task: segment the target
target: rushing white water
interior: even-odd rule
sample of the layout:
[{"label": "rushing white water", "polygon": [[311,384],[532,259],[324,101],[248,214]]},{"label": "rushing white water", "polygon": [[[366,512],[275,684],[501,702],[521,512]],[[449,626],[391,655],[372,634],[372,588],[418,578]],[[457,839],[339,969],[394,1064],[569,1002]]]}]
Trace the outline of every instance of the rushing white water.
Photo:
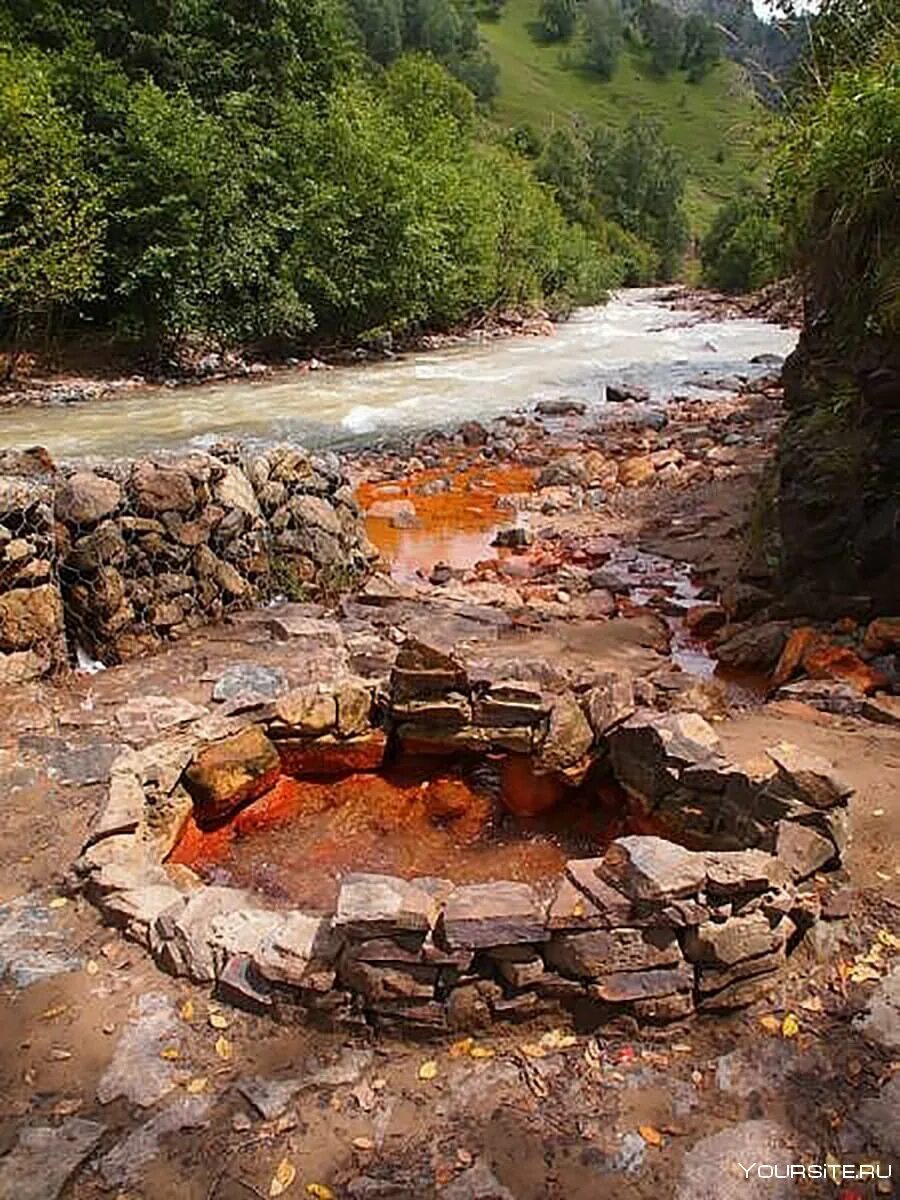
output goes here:
[{"label": "rushing white water", "polygon": [[710,321],[690,312],[674,312],[660,304],[653,289],[629,289],[616,294],[606,306],[580,310],[551,337],[510,338],[409,355],[375,364],[305,373],[280,372],[272,378],[198,386],[146,389],[83,405],[25,407],[0,413],[0,446],[43,445],[57,458],[125,455],[173,447],[202,447],[223,436],[270,441],[294,439],[313,446],[369,441],[384,435],[497,415],[547,399],[574,398],[602,407],[605,383],[626,382],[648,388],[654,397],[691,392],[699,380],[738,375],[751,378],[771,370],[771,365],[750,364],[755,355],[787,355],[796,343],[796,333],[756,320]]}]

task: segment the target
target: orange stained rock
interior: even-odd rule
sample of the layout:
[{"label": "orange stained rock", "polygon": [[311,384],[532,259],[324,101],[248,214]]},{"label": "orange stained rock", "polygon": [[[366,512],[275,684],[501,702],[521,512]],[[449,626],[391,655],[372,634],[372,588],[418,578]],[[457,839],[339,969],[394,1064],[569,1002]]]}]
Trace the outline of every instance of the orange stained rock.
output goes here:
[{"label": "orange stained rock", "polygon": [[813,628],[808,626],[802,626],[792,631],[786,643],[772,676],[772,683],[775,688],[779,687],[786,683],[803,668],[804,658],[807,652],[814,644],[823,639],[821,634]]},{"label": "orange stained rock", "polygon": [[886,686],[889,682],[886,675],[865,663],[854,651],[846,647],[835,646],[823,641],[823,643],[813,645],[804,656],[803,665],[811,678],[831,680],[846,683],[861,693],[868,694]]},{"label": "orange stained rock", "polygon": [[349,772],[374,771],[382,765],[386,744],[386,736],[382,731],[378,730],[367,736],[340,741],[332,741],[322,738],[304,743],[291,741],[276,743],[281,760],[282,769],[287,775],[306,776],[335,776]]}]

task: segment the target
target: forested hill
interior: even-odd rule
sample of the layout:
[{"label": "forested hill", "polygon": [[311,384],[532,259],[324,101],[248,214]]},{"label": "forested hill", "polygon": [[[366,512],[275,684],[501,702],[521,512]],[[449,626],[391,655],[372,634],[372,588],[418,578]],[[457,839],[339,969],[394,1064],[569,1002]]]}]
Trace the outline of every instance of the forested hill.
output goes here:
[{"label": "forested hill", "polygon": [[[573,26],[565,37],[551,37],[540,18],[539,0],[506,0],[496,17],[482,22],[482,32],[499,71],[495,116],[504,123],[545,133],[572,124],[621,128],[638,115],[658,123],[664,140],[673,147],[686,178],[688,217],[695,233],[707,226],[713,209],[736,191],[758,161],[757,139],[763,114],[747,72],[725,57],[725,38],[713,35],[713,58],[699,71],[685,63],[685,23],[668,5],[643,6],[659,10],[660,40],[667,35],[675,44],[654,57],[654,46],[642,29],[640,8],[624,11],[618,31],[616,6],[601,0],[586,0],[576,8]],[[612,44],[602,62],[596,57],[599,42]],[[592,48],[589,23],[593,12],[596,30]]]},{"label": "forested hill", "polygon": [[77,338],[124,343],[146,358],[250,343],[277,353],[302,345],[381,338],[384,333],[447,326],[499,307],[541,304],[557,311],[601,298],[610,287],[677,277],[691,239],[751,167],[755,103],[737,68],[724,60],[721,34],[704,14],[681,15],[653,0],[414,0],[0,0],[0,370],[14,371],[24,348],[39,352]]}]

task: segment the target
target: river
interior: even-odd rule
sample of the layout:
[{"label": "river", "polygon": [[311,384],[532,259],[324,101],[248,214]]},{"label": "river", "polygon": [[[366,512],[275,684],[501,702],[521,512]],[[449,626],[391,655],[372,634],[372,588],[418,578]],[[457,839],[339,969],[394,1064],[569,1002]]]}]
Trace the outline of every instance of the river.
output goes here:
[{"label": "river", "polygon": [[304,373],[284,371],[263,379],[171,388],[146,388],[94,403],[17,408],[0,414],[0,447],[42,445],[56,458],[109,457],[188,447],[202,448],[222,436],[262,441],[297,440],[311,446],[339,446],[405,431],[491,417],[547,399],[574,398],[602,408],[606,382],[625,382],[648,388],[653,398],[696,391],[697,384],[735,375],[750,377],[772,371],[771,365],[750,362],[757,355],[787,355],[796,343],[796,333],[755,319],[711,320],[689,311],[671,311],[653,289],[629,289],[616,293],[605,306],[580,309],[550,337],[512,337],[411,354],[369,365],[339,367]]}]

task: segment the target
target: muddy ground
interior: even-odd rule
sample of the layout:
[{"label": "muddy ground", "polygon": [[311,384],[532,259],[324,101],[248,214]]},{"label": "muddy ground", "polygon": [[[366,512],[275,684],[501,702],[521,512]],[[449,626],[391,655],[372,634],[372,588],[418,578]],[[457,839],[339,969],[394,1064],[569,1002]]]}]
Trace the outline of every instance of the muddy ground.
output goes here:
[{"label": "muddy ground", "polygon": [[[363,607],[346,601],[337,616],[386,630],[412,630],[523,655],[541,655],[668,679],[668,689],[705,705],[729,754],[743,760],[777,739],[791,741],[829,757],[853,788],[851,844],[842,874],[812,881],[827,916],[791,955],[788,972],[762,1004],[728,1018],[708,1017],[658,1031],[500,1026],[471,1044],[375,1041],[322,1030],[281,1027],[218,1002],[204,989],[167,978],[142,951],[100,924],[92,908],[70,888],[70,869],[97,811],[112,758],[122,744],[144,745],[161,735],[160,723],[191,720],[153,698],[213,708],[213,688],[227,668],[248,663],[278,668],[291,685],[327,670],[327,648],[312,649],[273,637],[270,612],[245,614],[149,658],[105,671],[7,690],[0,733],[0,964],[4,1036],[0,1064],[0,1196],[11,1199],[243,1200],[255,1196],[477,1200],[626,1200],[892,1196],[896,1188],[900,1049],[898,942],[900,903],[900,728],[768,696],[766,676],[716,678],[708,644],[686,636],[679,596],[691,605],[721,596],[743,560],[753,497],[778,429],[779,394],[772,386],[741,398],[720,395],[675,409],[666,429],[645,425],[639,407],[624,405],[619,423],[599,429],[574,412],[440,442],[427,441],[361,454],[353,464],[365,505],[420,499],[416,515],[372,517],[370,532],[391,558]],[[651,473],[635,465],[633,485],[545,484],[538,506],[527,509],[548,464],[598,449],[613,464],[661,454]],[[579,589],[579,550],[598,537],[611,539],[610,562],[635,565],[634,551],[678,561],[636,560],[647,578],[607,599]],[[879,1165],[879,1181],[745,1178],[737,1163],[786,1164]],[[521,523],[524,504],[533,540],[519,553],[491,549],[497,529]],[[503,614],[499,635],[484,610]],[[566,499],[568,486],[581,487],[581,503]]]}]

